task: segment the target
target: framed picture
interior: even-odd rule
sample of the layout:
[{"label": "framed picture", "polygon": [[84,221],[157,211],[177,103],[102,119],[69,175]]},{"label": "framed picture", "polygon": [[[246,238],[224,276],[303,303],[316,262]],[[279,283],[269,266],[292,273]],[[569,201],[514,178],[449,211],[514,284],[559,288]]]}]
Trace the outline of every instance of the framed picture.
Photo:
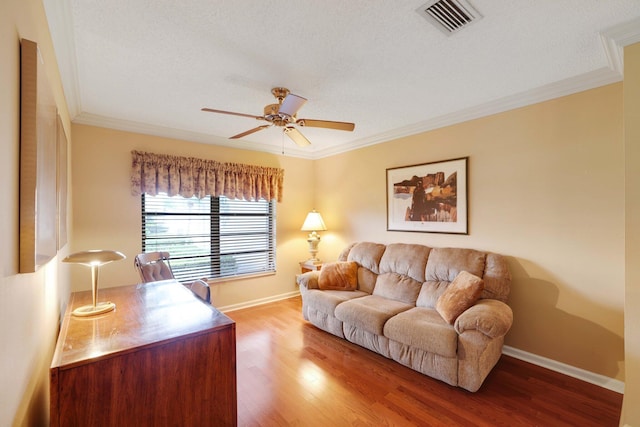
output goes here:
[{"label": "framed picture", "polygon": [[21,43],[21,72],[20,152],[20,207],[19,211],[20,225],[20,251],[19,273],[33,273],[57,254],[57,235],[58,231],[57,218],[57,110],[36,43],[22,38]]},{"label": "framed picture", "polygon": [[467,173],[468,157],[457,159],[386,169],[387,195],[387,231],[408,231],[438,233],[468,234]]},{"label": "framed picture", "polygon": [[57,213],[58,217],[57,222],[58,227],[57,246],[59,251],[67,242],[67,197],[68,187],[67,174],[68,168],[67,164],[68,148],[68,142],[62,121],[59,115],[57,117],[57,135],[56,139],[57,145],[57,157],[58,161],[57,180]]}]

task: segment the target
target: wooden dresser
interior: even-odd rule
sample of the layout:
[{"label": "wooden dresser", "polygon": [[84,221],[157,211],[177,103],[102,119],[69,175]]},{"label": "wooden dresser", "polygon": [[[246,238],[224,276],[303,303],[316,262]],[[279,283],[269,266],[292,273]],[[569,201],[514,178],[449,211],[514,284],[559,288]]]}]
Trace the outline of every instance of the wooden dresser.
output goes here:
[{"label": "wooden dresser", "polygon": [[235,426],[237,422],[237,404],[235,323],[213,307],[202,302],[180,283],[173,280],[99,290],[99,301],[110,301],[116,304],[116,311],[88,318],[71,317],[71,311],[78,306],[91,304],[91,292],[73,293],[64,317],[50,371],[51,426]]}]

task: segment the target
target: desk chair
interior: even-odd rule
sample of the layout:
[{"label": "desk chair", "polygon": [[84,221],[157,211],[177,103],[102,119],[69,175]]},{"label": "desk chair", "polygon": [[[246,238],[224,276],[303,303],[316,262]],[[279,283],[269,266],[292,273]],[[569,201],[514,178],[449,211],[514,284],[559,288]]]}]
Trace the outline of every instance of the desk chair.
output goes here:
[{"label": "desk chair", "polygon": [[134,260],[134,264],[140,275],[143,283],[162,280],[175,279],[169,262],[169,252],[150,252],[137,255]]},{"label": "desk chair", "polygon": [[[141,277],[143,283],[162,280],[175,279],[169,261],[169,252],[151,252],[139,254],[135,257],[134,263]],[[206,302],[211,304],[211,297],[210,288],[207,282],[201,279],[199,279],[187,285],[196,296]]]}]

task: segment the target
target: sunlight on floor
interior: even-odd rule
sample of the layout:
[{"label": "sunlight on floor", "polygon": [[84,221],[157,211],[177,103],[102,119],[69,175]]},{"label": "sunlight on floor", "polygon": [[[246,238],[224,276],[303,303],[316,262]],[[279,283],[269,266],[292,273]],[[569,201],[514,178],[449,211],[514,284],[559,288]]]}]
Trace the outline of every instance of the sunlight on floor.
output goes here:
[{"label": "sunlight on floor", "polygon": [[299,383],[305,387],[309,391],[315,394],[321,394],[325,391],[326,381],[326,375],[324,371],[310,361],[303,361],[299,367],[298,372],[298,377]]}]

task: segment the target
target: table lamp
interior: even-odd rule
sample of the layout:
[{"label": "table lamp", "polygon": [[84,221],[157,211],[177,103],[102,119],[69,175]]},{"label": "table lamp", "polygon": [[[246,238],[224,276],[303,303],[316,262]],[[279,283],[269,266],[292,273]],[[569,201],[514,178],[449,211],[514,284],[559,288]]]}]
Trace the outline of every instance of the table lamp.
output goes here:
[{"label": "table lamp", "polygon": [[317,233],[317,231],[323,231],[327,230],[326,226],[320,214],[314,210],[309,212],[300,231],[308,231],[312,232],[308,236],[307,242],[309,243],[309,251],[311,255],[310,259],[305,262],[309,263],[318,263],[322,262],[317,257],[318,249],[318,245],[320,241],[320,237]]},{"label": "table lamp", "polygon": [[92,277],[92,305],[87,305],[76,308],[71,314],[79,317],[86,317],[105,313],[115,309],[115,304],[111,302],[97,302],[98,286],[98,271],[100,266],[108,263],[127,258],[123,254],[117,251],[107,250],[89,250],[85,251],[79,252],[70,255],[63,259],[62,262],[86,265],[91,267]]}]

